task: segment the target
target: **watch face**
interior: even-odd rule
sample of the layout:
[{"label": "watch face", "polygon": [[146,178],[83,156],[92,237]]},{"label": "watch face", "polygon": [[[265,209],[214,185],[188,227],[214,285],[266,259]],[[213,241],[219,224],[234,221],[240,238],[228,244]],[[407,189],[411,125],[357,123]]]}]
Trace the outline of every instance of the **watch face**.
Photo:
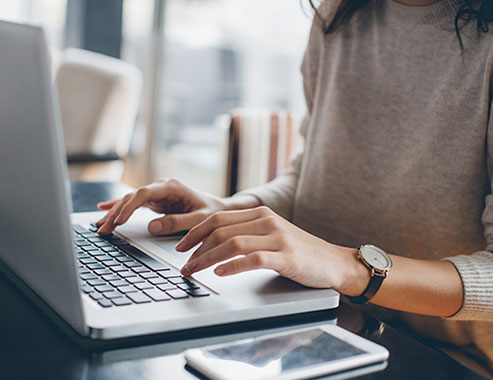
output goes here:
[{"label": "watch face", "polygon": [[380,248],[370,245],[366,245],[361,248],[361,255],[364,260],[370,265],[376,269],[383,272],[387,271],[391,268],[392,264],[390,257],[382,250]]}]

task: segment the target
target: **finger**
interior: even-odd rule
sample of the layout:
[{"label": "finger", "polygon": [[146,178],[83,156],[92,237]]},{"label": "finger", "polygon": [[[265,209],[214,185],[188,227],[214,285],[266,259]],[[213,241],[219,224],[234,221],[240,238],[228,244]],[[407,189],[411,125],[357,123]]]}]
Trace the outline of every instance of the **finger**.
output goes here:
[{"label": "finger", "polygon": [[150,222],[148,228],[150,233],[154,235],[167,235],[182,231],[188,230],[194,227],[205,219],[206,215],[201,211],[195,211],[190,213],[180,214],[169,214],[161,218],[156,219]]},{"label": "finger", "polygon": [[213,231],[204,241],[200,248],[195,251],[189,259],[190,262],[202,255],[202,254],[223,243],[234,236],[253,235],[266,235],[272,232],[273,228],[273,224],[268,217],[228,226],[220,227]]},{"label": "finger", "polygon": [[276,245],[275,239],[270,236],[238,236],[230,239],[206,252],[199,257],[188,262],[182,269],[182,274],[189,276],[194,273],[202,270],[223,261],[239,255],[247,255],[252,252],[260,250],[271,250],[275,249]]},{"label": "finger", "polygon": [[114,221],[116,217],[119,213],[122,208],[135,194],[131,193],[126,195],[123,199],[112,208],[107,215],[104,222],[98,230],[98,234],[105,235],[109,234],[115,229],[116,225]]},{"label": "finger", "polygon": [[112,200],[106,201],[98,203],[97,206],[100,210],[110,210],[114,205],[120,201],[120,199],[114,199]]},{"label": "finger", "polygon": [[213,271],[220,276],[227,276],[257,269],[272,269],[280,273],[284,265],[282,254],[277,252],[265,251],[256,251],[244,257],[233,260],[219,266]]},{"label": "finger", "polygon": [[119,225],[123,224],[128,221],[128,220],[135,210],[145,205],[154,195],[151,187],[144,186],[138,189],[134,194],[121,208],[118,213],[115,217],[115,224]]},{"label": "finger", "polygon": [[104,224],[105,224],[109,217],[113,208],[118,207],[119,202],[121,202],[124,200],[117,200],[114,205],[110,208],[108,213],[105,214],[105,216],[95,223],[96,227],[100,227]]},{"label": "finger", "polygon": [[191,230],[189,232],[178,244],[176,248],[181,251],[185,251],[191,248],[203,240],[216,229],[224,226],[247,222],[261,217],[265,217],[273,213],[266,207],[257,207],[259,208],[245,210],[218,212],[209,217]]}]

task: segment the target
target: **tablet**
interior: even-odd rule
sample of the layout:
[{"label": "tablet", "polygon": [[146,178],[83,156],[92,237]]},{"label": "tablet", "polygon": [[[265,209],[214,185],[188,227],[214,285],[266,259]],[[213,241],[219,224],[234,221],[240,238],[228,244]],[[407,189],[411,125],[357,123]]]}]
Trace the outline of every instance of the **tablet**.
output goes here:
[{"label": "tablet", "polygon": [[185,357],[189,366],[214,380],[252,380],[275,379],[281,380],[304,379],[330,374],[385,361],[389,358],[389,353],[385,348],[335,325],[324,325],[316,327],[312,327],[230,343],[189,350],[185,352]]}]

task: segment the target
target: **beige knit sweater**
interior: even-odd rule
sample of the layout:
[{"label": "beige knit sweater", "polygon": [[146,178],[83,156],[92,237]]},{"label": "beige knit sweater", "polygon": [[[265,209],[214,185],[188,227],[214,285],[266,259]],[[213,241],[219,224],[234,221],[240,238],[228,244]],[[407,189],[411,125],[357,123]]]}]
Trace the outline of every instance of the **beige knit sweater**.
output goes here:
[{"label": "beige knit sweater", "polygon": [[[362,244],[374,244],[391,253],[421,259],[449,260],[455,265],[463,281],[465,295],[462,309],[452,318],[444,319],[400,314],[415,329],[436,339],[462,345],[474,343],[493,361],[493,197],[491,193],[493,131],[490,119],[493,61],[493,32],[477,36],[474,22],[462,30],[465,50],[462,56],[453,26],[457,0],[443,0],[430,6],[418,7],[403,6],[391,0],[375,0],[354,15],[348,25],[326,37],[316,23],[312,29],[302,68],[308,113],[301,130],[305,138],[304,151],[293,161],[293,169],[266,185],[246,192],[258,197],[263,203],[304,229],[335,244],[356,247]],[[329,18],[337,1],[326,0],[319,10],[324,17]]]}]

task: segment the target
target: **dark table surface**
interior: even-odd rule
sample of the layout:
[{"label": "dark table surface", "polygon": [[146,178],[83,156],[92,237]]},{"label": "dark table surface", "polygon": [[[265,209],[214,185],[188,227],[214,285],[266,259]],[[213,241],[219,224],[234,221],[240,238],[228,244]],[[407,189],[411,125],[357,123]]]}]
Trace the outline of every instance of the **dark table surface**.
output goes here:
[{"label": "dark table surface", "polygon": [[[201,377],[186,368],[182,353],[186,348],[233,340],[258,334],[259,330],[266,332],[328,322],[337,324],[386,347],[390,353],[387,369],[374,373],[355,376],[359,379],[481,379],[483,378],[437,350],[345,303],[335,310],[196,330],[162,335],[144,339],[135,346],[115,348],[104,351],[84,348],[74,342],[49,318],[44,314],[2,275],[0,275],[0,379],[120,379],[196,379]],[[98,201],[122,196],[130,189],[126,186],[106,183],[72,183],[72,197],[75,211],[93,211]],[[354,379],[355,373],[346,375]]]}]

